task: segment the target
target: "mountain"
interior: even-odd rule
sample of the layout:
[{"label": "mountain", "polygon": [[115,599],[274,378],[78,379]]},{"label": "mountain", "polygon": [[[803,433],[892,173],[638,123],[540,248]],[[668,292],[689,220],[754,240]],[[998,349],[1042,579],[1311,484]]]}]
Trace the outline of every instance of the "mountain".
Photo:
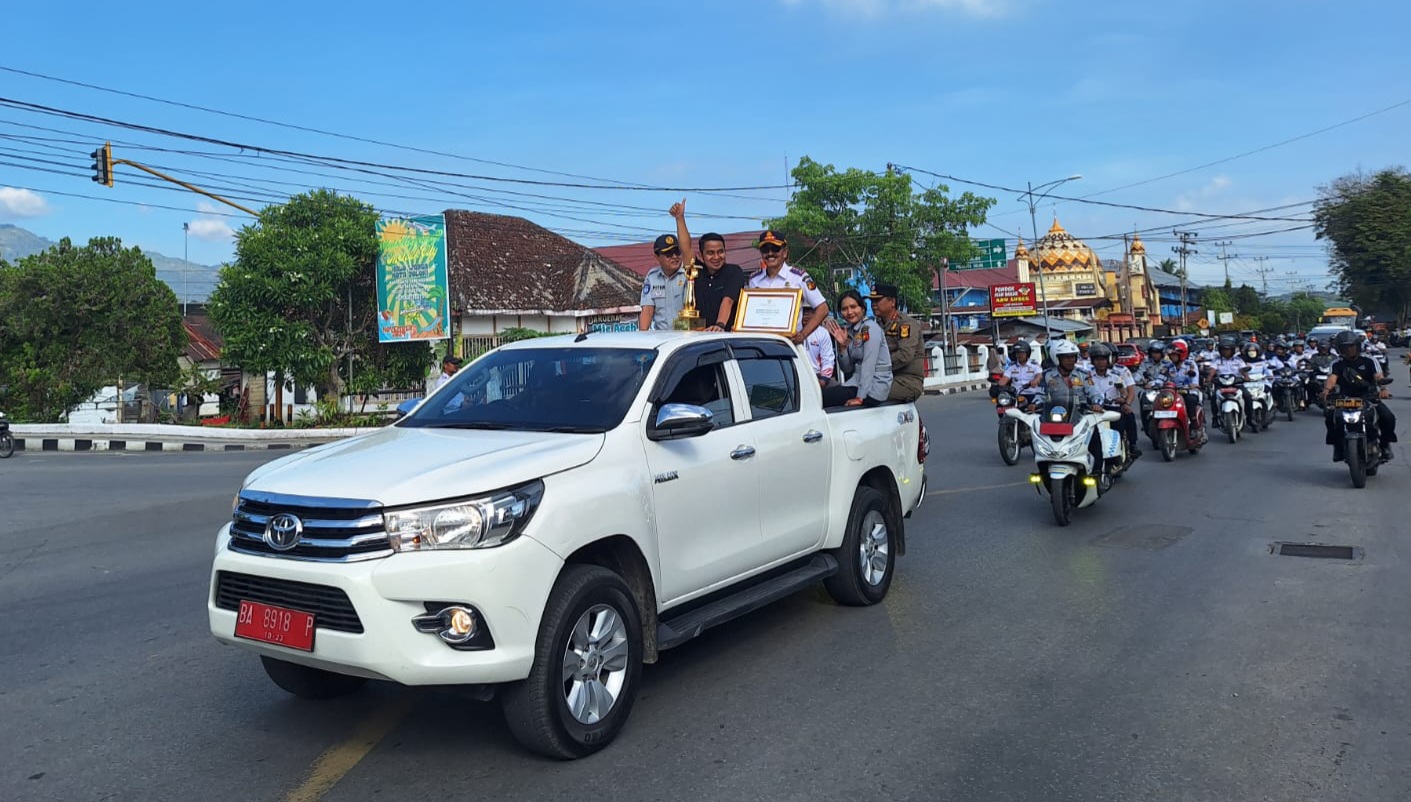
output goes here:
[{"label": "mountain", "polygon": [[[178,299],[182,299],[185,290],[186,299],[193,302],[205,300],[218,281],[218,267],[190,262],[151,251],[144,251],[155,267],[158,277],[169,285],[177,295]],[[52,247],[57,243],[12,224],[0,224],[0,259],[13,263],[21,258],[39,253]]]}]

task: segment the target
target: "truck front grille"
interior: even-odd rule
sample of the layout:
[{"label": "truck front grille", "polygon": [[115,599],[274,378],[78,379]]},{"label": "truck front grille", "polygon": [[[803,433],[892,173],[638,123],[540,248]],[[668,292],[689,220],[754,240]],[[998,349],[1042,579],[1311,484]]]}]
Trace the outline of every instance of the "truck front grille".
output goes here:
[{"label": "truck front grille", "polygon": [[218,571],[217,575],[215,601],[218,608],[238,612],[241,600],[259,602],[314,614],[315,627],[344,632],[361,634],[364,630],[359,617],[351,602],[342,590],[334,587],[225,571]]},{"label": "truck front grille", "polygon": [[[382,558],[394,553],[384,529],[380,506],[375,502],[352,499],[317,498],[245,491],[241,493],[233,516],[229,548],[240,553],[279,558],[328,562],[349,562]],[[302,525],[302,535],[295,547],[285,550],[276,549],[264,538],[270,518],[287,513],[298,517]]]}]

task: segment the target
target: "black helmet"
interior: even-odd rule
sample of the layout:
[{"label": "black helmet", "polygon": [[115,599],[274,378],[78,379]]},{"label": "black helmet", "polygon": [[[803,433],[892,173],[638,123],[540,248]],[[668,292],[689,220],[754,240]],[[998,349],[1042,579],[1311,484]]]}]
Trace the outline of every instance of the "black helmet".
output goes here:
[{"label": "black helmet", "polygon": [[1253,342],[1249,342],[1245,344],[1243,351],[1247,358],[1258,358],[1261,352],[1257,344]]},{"label": "black helmet", "polygon": [[1237,344],[1233,338],[1221,338],[1217,346],[1217,351],[1223,351],[1228,349],[1232,352],[1237,349]]},{"label": "black helmet", "polygon": [[1088,353],[1089,359],[1094,360],[1101,358],[1111,360],[1113,353],[1112,348],[1106,344],[1099,342],[1090,346]]},{"label": "black helmet", "polygon": [[1340,351],[1346,347],[1360,348],[1360,338],[1355,331],[1345,330],[1337,334],[1333,339],[1333,345]]},{"label": "black helmet", "polygon": [[1018,342],[1011,346],[1011,352],[1016,352],[1033,353],[1030,344],[1026,341],[1021,339]]},{"label": "black helmet", "polygon": [[1164,353],[1166,349],[1166,345],[1162,342],[1158,340],[1154,340],[1148,344],[1147,349],[1148,354],[1155,352]]},{"label": "black helmet", "polygon": [[1295,339],[1292,344],[1293,347],[1306,346],[1305,340],[1301,339]]}]

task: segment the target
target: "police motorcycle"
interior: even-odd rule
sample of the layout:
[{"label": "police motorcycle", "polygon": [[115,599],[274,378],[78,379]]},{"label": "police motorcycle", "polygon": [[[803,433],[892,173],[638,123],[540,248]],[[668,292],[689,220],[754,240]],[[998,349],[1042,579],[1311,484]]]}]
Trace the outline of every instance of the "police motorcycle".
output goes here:
[{"label": "police motorcycle", "polygon": [[[1003,378],[1003,373],[993,372],[989,377],[991,384],[990,393],[998,418],[998,446],[1000,455],[1005,464],[1011,466],[1017,464],[1022,449],[1026,447],[1032,448],[1032,437],[1029,427],[1019,419],[1010,417],[1005,414],[1007,410],[1026,406],[1028,399],[1020,393],[1021,388],[1016,387],[1012,384],[998,385],[999,379]],[[1032,396],[1041,404],[1042,393]]]},{"label": "police motorcycle", "polygon": [[[1098,413],[1046,401],[1036,415],[1012,406],[1004,412],[1006,416],[1022,422],[1031,432],[1037,470],[1029,478],[1040,493],[1048,492],[1055,521],[1059,526],[1067,526],[1075,509],[1091,506],[1119,480],[1129,461],[1120,433],[1110,426],[1122,418],[1119,412],[1108,410]],[[1095,433],[1100,439],[1102,459],[1096,461],[1089,446]]]},{"label": "police motorcycle", "polygon": [[1285,367],[1274,372],[1272,393],[1276,411],[1284,413],[1287,421],[1294,421],[1294,412],[1302,407],[1306,398],[1306,377],[1301,373],[1289,367]]},{"label": "police motorcycle", "polygon": [[0,458],[8,458],[13,455],[15,447],[14,437],[10,429],[10,423],[8,417],[4,412],[0,412]]},{"label": "police motorcycle", "polygon": [[1329,402],[1333,408],[1334,436],[1342,439],[1345,462],[1349,470],[1351,480],[1354,488],[1365,488],[1367,476],[1375,476],[1380,468],[1387,460],[1381,449],[1377,417],[1380,386],[1391,385],[1392,379],[1382,378],[1378,387],[1363,395],[1329,394]]}]

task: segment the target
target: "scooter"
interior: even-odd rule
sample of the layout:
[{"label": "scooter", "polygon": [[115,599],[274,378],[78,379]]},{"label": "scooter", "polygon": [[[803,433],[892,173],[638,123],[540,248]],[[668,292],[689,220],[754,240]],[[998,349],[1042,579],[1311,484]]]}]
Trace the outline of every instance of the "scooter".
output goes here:
[{"label": "scooter", "polygon": [[1276,411],[1285,413],[1286,420],[1291,422],[1295,419],[1294,412],[1301,407],[1303,401],[1304,383],[1302,377],[1291,368],[1283,368],[1275,373],[1273,388],[1273,396]]},{"label": "scooter", "polygon": [[[1109,425],[1121,419],[1120,413],[1111,410],[1098,413],[1067,409],[1060,404],[1044,404],[1041,414],[1026,413],[1016,408],[1007,409],[1005,415],[1023,422],[1031,430],[1037,470],[1029,478],[1040,493],[1048,491],[1055,522],[1060,526],[1067,526],[1075,509],[1091,506],[1119,480],[1128,463],[1121,435]],[[1095,461],[1089,446],[1095,433],[1100,439],[1102,459]]]},{"label": "scooter", "polygon": [[996,383],[1004,374],[991,374],[991,395],[998,417],[998,446],[1000,455],[1005,464],[1011,466],[1017,464],[1023,447],[1032,447],[1032,440],[1029,427],[1017,419],[1007,417],[1005,413],[1009,409],[1024,406],[1027,399],[1021,395],[1013,385],[1000,385]]},{"label": "scooter", "polygon": [[[1342,439],[1344,456],[1353,486],[1357,488],[1365,488],[1367,476],[1375,476],[1386,460],[1381,452],[1379,431],[1377,423],[1377,395],[1374,391],[1366,396],[1334,396],[1329,400],[1334,409],[1334,426],[1339,427],[1336,435]],[[1384,378],[1378,384],[1384,386],[1391,384],[1392,379]]]},{"label": "scooter", "polygon": [[1156,392],[1153,414],[1153,431],[1164,462],[1172,462],[1178,449],[1184,449],[1194,456],[1208,440],[1203,404],[1196,405],[1192,422],[1191,410],[1185,402],[1183,394],[1170,382]]},{"label": "scooter", "polygon": [[1270,428],[1275,418],[1275,411],[1268,384],[1265,382],[1266,374],[1260,373],[1249,373],[1246,378],[1245,389],[1251,400],[1251,410],[1252,418],[1249,422],[1252,432]]},{"label": "scooter", "polygon": [[1233,373],[1214,376],[1213,383],[1219,402],[1221,428],[1226,432],[1229,443],[1236,444],[1245,424],[1245,410],[1242,385],[1245,379]]},{"label": "scooter", "polygon": [[10,430],[10,423],[7,416],[4,412],[0,412],[0,458],[8,458],[13,455],[15,447],[14,437]]}]

